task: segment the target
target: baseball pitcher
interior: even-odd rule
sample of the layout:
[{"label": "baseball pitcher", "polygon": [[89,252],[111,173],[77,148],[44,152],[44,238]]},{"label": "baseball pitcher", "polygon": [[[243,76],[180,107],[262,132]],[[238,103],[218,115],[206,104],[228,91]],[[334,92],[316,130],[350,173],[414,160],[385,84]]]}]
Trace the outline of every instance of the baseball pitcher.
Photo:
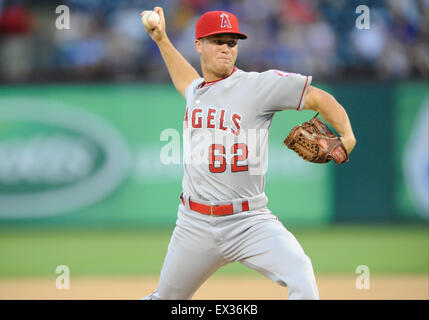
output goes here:
[{"label": "baseball pitcher", "polygon": [[275,112],[288,109],[300,111],[304,109],[314,110],[340,134],[338,138],[317,118],[294,128],[284,143],[307,161],[322,163],[333,160],[337,163],[345,163],[356,142],[347,114],[341,105],[328,93],[311,86],[312,77],[275,70],[269,70],[261,73],[243,71],[236,67],[239,40],[244,40],[248,36],[240,32],[238,20],[232,13],[221,11],[210,11],[201,16],[195,26],[195,48],[200,56],[202,78],[175,48],[167,37],[165,20],[162,8],[155,6],[154,10],[160,17],[158,24],[145,27],[151,38],[157,44],[175,87],[186,100],[183,124],[184,153],[183,160],[184,172],[176,225],[170,241],[159,279],[158,288],[143,299],[191,299],[198,288],[221,266],[237,261],[263,274],[279,285],[288,287],[288,299],[320,299],[311,261],[296,239],[270,211],[267,206],[268,200],[264,192],[269,130]]}]

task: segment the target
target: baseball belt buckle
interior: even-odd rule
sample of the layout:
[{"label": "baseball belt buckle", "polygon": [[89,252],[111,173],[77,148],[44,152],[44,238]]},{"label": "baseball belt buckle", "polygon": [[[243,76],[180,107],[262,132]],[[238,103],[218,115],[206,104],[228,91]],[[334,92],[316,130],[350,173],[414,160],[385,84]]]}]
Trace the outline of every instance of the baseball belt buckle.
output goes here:
[{"label": "baseball belt buckle", "polygon": [[220,206],[218,205],[213,205],[209,207],[211,208],[210,209],[211,213],[210,213],[212,216],[215,215],[214,212],[214,208]]}]

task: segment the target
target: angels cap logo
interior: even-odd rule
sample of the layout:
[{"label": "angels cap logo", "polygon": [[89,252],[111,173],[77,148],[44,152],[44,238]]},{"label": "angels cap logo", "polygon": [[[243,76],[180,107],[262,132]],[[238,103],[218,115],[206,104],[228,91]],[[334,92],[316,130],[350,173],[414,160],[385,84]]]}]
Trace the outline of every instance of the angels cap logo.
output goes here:
[{"label": "angels cap logo", "polygon": [[232,27],[227,14],[223,13],[220,15],[221,19],[221,28],[232,28]]}]

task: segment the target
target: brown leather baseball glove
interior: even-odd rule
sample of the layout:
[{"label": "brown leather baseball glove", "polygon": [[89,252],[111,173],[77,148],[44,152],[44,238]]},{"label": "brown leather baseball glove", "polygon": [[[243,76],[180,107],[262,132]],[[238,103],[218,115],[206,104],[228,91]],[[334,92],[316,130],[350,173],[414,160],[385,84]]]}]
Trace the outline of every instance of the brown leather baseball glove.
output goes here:
[{"label": "brown leather baseball glove", "polygon": [[307,161],[315,163],[326,163],[333,159],[337,165],[338,164],[348,162],[349,158],[346,150],[340,138],[335,135],[324,122],[317,118],[318,113],[312,119],[300,125],[294,127],[284,141],[284,144],[290,149],[294,151],[302,158]]}]

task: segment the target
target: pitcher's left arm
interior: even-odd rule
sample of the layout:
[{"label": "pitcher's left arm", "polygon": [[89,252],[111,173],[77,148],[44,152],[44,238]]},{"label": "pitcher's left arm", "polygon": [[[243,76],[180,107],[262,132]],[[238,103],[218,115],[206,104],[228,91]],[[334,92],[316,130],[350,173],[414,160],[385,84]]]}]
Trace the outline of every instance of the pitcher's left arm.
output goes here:
[{"label": "pitcher's left arm", "polygon": [[355,146],[356,140],[350,122],[349,118],[345,110],[337,100],[329,93],[313,86],[310,86],[307,91],[305,97],[305,103],[303,109],[311,110],[319,112],[320,116],[337,131],[349,155]]}]

